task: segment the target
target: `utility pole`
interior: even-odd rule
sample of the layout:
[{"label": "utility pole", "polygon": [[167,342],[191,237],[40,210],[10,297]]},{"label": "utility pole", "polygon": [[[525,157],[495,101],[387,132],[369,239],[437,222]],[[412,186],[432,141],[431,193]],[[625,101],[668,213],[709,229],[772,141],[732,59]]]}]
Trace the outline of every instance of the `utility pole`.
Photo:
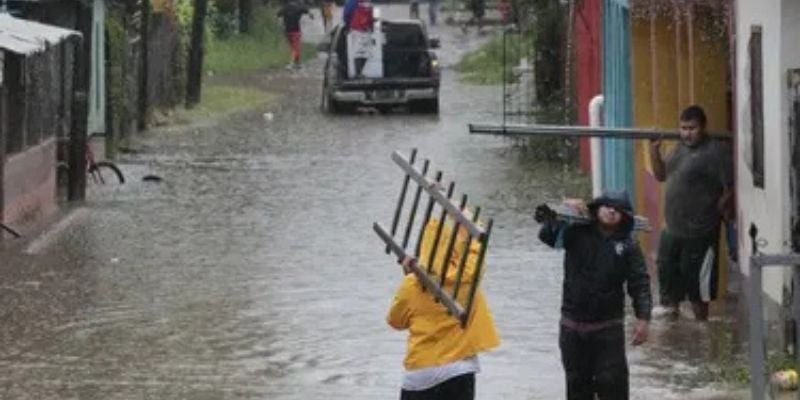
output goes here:
[{"label": "utility pole", "polygon": [[77,41],[76,50],[73,65],[73,92],[72,115],[69,155],[69,178],[67,198],[71,201],[85,200],[86,188],[86,161],[88,102],[88,93],[90,69],[89,63],[92,52],[92,8],[81,2],[76,2],[76,29],[82,34],[82,38]]},{"label": "utility pole", "polygon": [[194,5],[194,13],[192,21],[192,29],[191,34],[187,83],[186,102],[186,107],[191,108],[198,104],[201,98],[202,75],[203,65],[203,42],[205,19],[207,12],[207,0],[195,0]]},{"label": "utility pole", "polygon": [[250,23],[252,11],[252,0],[239,0],[239,33],[249,33],[250,29]]},{"label": "utility pole", "polygon": [[[6,159],[6,135],[8,130],[6,100],[6,86],[2,81],[5,77],[0,78],[0,224],[4,223],[4,211],[5,207],[4,200],[4,187],[5,183],[4,178],[4,171]],[[0,51],[0,71],[4,71],[5,67],[5,54]],[[2,240],[3,235],[0,231],[0,240]],[[5,3],[3,3],[2,7],[5,7]]]},{"label": "utility pole", "polygon": [[145,0],[141,2],[141,25],[140,29],[141,45],[141,67],[140,82],[138,101],[138,108],[139,108],[137,125],[139,130],[144,130],[146,127],[149,105],[149,69],[150,63],[149,58],[149,44],[150,38],[149,31],[151,11],[150,0]]}]

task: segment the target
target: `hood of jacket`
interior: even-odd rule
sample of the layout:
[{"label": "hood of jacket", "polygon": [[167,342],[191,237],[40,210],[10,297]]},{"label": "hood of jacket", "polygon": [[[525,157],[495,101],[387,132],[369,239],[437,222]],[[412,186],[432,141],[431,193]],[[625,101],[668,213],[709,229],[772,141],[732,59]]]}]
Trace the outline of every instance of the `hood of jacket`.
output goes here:
[{"label": "hood of jacket", "polygon": [[626,191],[609,191],[596,198],[587,205],[591,219],[596,220],[598,208],[602,205],[612,207],[620,211],[623,216],[619,233],[629,237],[633,230],[635,223],[635,216],[630,198]]},{"label": "hood of jacket", "polygon": [[426,225],[423,232],[418,265],[427,270],[431,267],[431,274],[440,277],[447,261],[447,269],[445,280],[445,285],[453,285],[457,279],[458,271],[464,252],[468,252],[460,282],[461,284],[470,283],[476,278],[477,262],[481,244],[475,239],[468,245],[469,236],[465,227],[459,227],[449,258],[446,257],[455,223],[451,218],[446,218],[439,239],[432,265],[430,261],[436,240],[437,232],[440,225],[440,220],[436,218],[431,218]]}]

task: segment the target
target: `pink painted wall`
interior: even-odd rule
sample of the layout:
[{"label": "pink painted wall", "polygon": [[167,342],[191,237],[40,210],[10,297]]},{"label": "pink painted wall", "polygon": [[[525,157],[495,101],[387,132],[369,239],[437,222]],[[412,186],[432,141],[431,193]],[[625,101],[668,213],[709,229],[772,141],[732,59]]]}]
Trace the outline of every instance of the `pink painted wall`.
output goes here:
[{"label": "pink painted wall", "polygon": [[56,188],[56,141],[53,137],[20,153],[7,156],[3,178],[0,182],[4,183],[4,208],[2,212],[4,221],[11,223],[16,221],[39,217],[55,210],[57,197]]}]

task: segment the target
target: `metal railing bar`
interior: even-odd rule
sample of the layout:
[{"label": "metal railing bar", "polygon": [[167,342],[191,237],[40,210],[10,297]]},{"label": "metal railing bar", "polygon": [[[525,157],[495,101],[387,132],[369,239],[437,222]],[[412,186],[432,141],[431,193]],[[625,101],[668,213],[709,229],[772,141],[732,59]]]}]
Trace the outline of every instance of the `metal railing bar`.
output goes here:
[{"label": "metal railing bar", "polygon": [[[422,191],[422,187],[418,185],[415,195],[410,212],[409,217],[408,223],[405,231],[402,245],[403,249],[407,247],[411,232],[413,228],[415,217]],[[429,167],[430,161],[426,159],[423,164],[422,177],[426,176]]]},{"label": "metal railing bar", "polygon": [[[433,196],[429,195],[429,201],[426,210],[424,218],[422,221],[422,225],[419,233],[418,238],[416,245],[415,255],[416,259],[421,257],[421,247],[426,227],[430,219],[431,214],[436,203]],[[436,175],[436,179],[435,181],[438,186],[441,182],[443,175],[442,171],[438,171]]]},{"label": "metal railing bar", "polygon": [[[452,255],[457,239],[458,232],[460,228],[460,224],[456,221],[455,223],[447,244],[446,256],[443,263],[441,272],[440,281],[440,286],[444,286]],[[459,207],[460,210],[464,210],[466,206],[468,199],[467,195],[463,193]]]},{"label": "metal railing bar", "polygon": [[[406,196],[410,178],[407,173],[404,177],[402,186],[397,205],[392,222],[391,229],[391,235],[394,236],[397,232],[397,230],[402,211]],[[417,153],[417,149],[413,148],[410,155],[409,164],[413,166],[416,158]],[[385,250],[388,255],[390,251],[388,245]]]},{"label": "metal railing bar", "polygon": [[433,296],[444,304],[450,313],[457,316],[461,319],[464,313],[464,309],[440,287],[434,281],[417,263],[417,259],[408,255],[402,247],[394,241],[394,240],[379,223],[373,223],[373,229],[384,242],[390,247],[392,252],[401,260],[410,257],[412,260],[409,267],[426,290],[430,291]]},{"label": "metal railing bar", "polygon": [[472,236],[479,236],[483,234],[483,230],[475,224],[468,218],[461,213],[457,206],[445,197],[441,190],[440,186],[436,183],[430,181],[414,169],[399,152],[394,152],[392,158],[397,164],[431,196],[437,200],[450,214],[455,216],[456,220],[467,229]]},{"label": "metal railing bar", "polygon": [[[428,265],[428,273],[432,272],[438,249],[444,227],[446,221],[445,220],[447,216],[447,210],[443,207],[440,214],[439,222],[437,230],[432,249],[429,256]],[[454,191],[455,182],[451,182],[448,187],[447,196],[448,200],[450,200]]]},{"label": "metal railing bar", "polygon": [[475,268],[475,273],[466,305],[466,309],[461,321],[462,327],[466,326],[474,303],[474,299],[481,279],[481,271],[484,263],[493,224],[493,219],[489,219],[487,223],[486,232],[481,241],[481,248],[478,257],[477,264]]},{"label": "metal railing bar", "polygon": [[[465,248],[461,259],[454,284],[453,298],[457,301],[463,275],[464,270],[466,267],[466,262],[471,249],[472,242],[476,239],[472,236],[469,236],[465,244]],[[473,216],[473,221],[477,224],[480,215],[481,209],[480,207],[477,207]],[[478,240],[484,236],[480,235]]]}]

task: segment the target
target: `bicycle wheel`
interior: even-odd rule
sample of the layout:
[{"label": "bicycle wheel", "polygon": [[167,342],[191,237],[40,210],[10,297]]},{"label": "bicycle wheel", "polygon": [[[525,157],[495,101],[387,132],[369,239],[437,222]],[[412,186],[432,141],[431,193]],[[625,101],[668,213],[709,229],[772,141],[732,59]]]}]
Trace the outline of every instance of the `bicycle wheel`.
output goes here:
[{"label": "bicycle wheel", "polygon": [[114,182],[114,176],[119,184],[125,183],[124,177],[120,169],[114,164],[108,161],[99,161],[91,165],[88,171],[96,184],[105,184],[108,180],[109,184]]}]

